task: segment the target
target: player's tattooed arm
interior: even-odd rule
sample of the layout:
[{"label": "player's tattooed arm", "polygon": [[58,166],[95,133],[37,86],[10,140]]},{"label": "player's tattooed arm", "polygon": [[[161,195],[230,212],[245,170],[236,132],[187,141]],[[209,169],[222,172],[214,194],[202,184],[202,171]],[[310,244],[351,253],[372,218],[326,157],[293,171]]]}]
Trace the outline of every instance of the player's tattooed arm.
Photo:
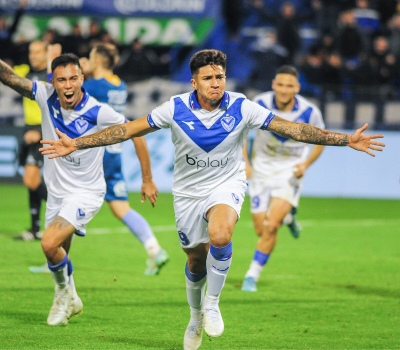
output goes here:
[{"label": "player's tattooed arm", "polygon": [[128,139],[127,135],[127,131],[126,124],[118,124],[120,125],[115,125],[107,128],[88,136],[81,137],[75,140],[75,144],[77,149],[83,149],[95,147],[108,145],[117,143],[122,142]]},{"label": "player's tattooed arm", "polygon": [[9,65],[4,62],[5,61],[0,60],[0,80],[3,84],[8,86],[13,89],[20,94],[25,97],[30,97],[33,85],[31,80],[18,76]]},{"label": "player's tattooed arm", "polygon": [[282,136],[290,138],[297,141],[308,143],[321,145],[325,145],[346,146],[349,144],[349,136],[351,135],[341,133],[333,132],[321,129],[317,127],[308,124],[300,123],[294,123],[286,120],[277,116],[276,115],[269,125],[268,130],[272,131]]}]

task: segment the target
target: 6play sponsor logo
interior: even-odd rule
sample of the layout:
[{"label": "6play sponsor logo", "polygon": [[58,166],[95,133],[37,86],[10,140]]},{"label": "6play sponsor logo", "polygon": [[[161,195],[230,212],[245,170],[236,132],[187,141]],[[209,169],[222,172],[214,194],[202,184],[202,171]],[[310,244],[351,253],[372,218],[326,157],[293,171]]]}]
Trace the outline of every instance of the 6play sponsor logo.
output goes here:
[{"label": "6play sponsor logo", "polygon": [[227,165],[228,161],[228,158],[224,159],[217,160],[213,160],[208,157],[204,160],[202,159],[198,159],[198,157],[190,157],[187,153],[186,156],[186,160],[187,164],[192,166],[196,166],[197,169],[202,168],[216,168],[218,167],[223,168]]}]

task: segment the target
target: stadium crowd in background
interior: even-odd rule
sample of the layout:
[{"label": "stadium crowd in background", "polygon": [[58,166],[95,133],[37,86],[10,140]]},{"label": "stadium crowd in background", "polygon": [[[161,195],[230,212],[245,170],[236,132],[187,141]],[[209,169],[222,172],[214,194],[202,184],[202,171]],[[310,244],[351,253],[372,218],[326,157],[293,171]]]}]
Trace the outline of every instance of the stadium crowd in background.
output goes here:
[{"label": "stadium crowd in background", "polygon": [[[333,92],[330,96],[335,96],[341,88],[347,92],[339,96],[346,99],[372,90],[371,85],[378,84],[381,79],[385,80],[386,88],[381,93],[389,98],[394,95],[398,95],[394,88],[400,86],[400,51],[399,47],[400,25],[400,6],[398,0],[291,0],[282,2],[277,0],[240,0],[230,1],[224,0],[225,29],[227,41],[239,42],[239,49],[244,49],[254,56],[252,72],[245,83],[251,86],[257,78],[256,85],[258,89],[263,82],[267,88],[276,69],[283,64],[294,64],[299,70],[303,94],[320,96],[324,91]],[[70,34],[61,35],[50,28],[43,34],[42,40],[63,45],[64,51],[87,57],[94,44],[99,43],[111,43],[116,45],[121,53],[121,61],[115,68],[118,73],[127,72],[126,81],[136,81],[153,76],[170,76],[178,63],[171,62],[170,47],[150,46],[142,42],[140,36],[127,44],[122,44],[103,27],[98,19],[93,19],[89,26],[89,32],[84,36],[78,23],[74,24]],[[16,64],[27,63],[28,42],[14,36],[13,46],[7,46],[7,52],[0,52],[0,57]],[[0,20],[1,37],[9,40],[15,30],[27,1],[25,0],[16,14],[14,23],[6,30],[5,19]],[[388,42],[386,49],[377,53],[373,46],[377,37],[385,38]],[[274,66],[266,73],[261,67],[260,61]],[[266,57],[272,54],[280,56],[276,60]],[[393,56],[388,63],[386,59],[387,54]],[[183,53],[188,56],[191,52],[186,49]],[[365,76],[364,72],[371,72],[372,76]],[[140,63],[142,69],[136,69]]]}]

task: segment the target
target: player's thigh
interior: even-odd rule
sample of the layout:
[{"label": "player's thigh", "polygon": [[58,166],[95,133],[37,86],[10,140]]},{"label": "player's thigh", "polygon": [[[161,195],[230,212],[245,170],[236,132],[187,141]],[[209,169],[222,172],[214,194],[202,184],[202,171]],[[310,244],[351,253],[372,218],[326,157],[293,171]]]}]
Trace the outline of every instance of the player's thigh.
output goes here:
[{"label": "player's thigh", "polygon": [[205,199],[198,199],[175,196],[174,199],[174,208],[177,231],[180,244],[183,249],[193,248],[200,244],[204,243],[205,244],[209,242],[209,238],[207,230],[207,226],[208,224],[204,215],[204,207]]},{"label": "player's thigh", "polygon": [[270,201],[269,207],[267,211],[267,215],[266,217],[267,221],[275,225],[280,225],[284,218],[290,211],[292,208],[292,204],[285,199],[277,197],[272,197]]},{"label": "player's thigh", "polygon": [[82,193],[78,194],[71,194],[61,198],[57,198],[53,196],[49,196],[46,206],[46,227],[58,216],[62,217],[75,227],[75,233],[82,236],[86,235],[86,226],[97,213],[100,209],[104,200],[103,196],[92,193]]},{"label": "player's thigh", "polygon": [[264,215],[267,210],[269,204],[271,187],[269,185],[267,180],[262,177],[258,177],[254,176],[249,184],[250,208],[250,212],[254,215],[258,216],[262,214]]}]

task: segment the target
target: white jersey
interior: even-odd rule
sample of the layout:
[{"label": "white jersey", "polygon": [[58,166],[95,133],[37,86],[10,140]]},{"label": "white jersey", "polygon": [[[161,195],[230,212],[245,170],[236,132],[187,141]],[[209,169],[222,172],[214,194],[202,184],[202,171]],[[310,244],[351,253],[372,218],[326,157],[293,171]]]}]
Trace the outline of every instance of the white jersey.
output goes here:
[{"label": "white jersey", "polygon": [[[99,102],[84,91],[84,96],[81,102],[72,110],[66,110],[61,107],[56,91],[51,84],[40,82],[33,82],[32,98],[38,102],[42,113],[42,130],[43,138],[55,140],[59,138],[55,131],[55,127],[72,138],[89,135],[114,124],[121,124],[125,122],[125,117],[115,111],[107,105]],[[44,179],[50,195],[61,198],[68,194],[89,192],[104,195],[105,191],[105,182],[103,172],[103,161],[104,147],[80,150],[69,155],[49,160],[46,156],[44,162]]]},{"label": "white jersey", "polygon": [[155,128],[171,128],[172,141],[174,145],[174,173],[173,194],[186,197],[199,198],[209,195],[215,188],[224,183],[237,180],[245,182],[245,165],[242,151],[244,139],[251,128],[261,128],[266,129],[273,118],[274,114],[246,98],[241,93],[225,92],[219,108],[209,111],[202,109],[199,104],[195,92],[192,92],[174,96],[167,102],[153,110],[148,117],[149,124]]},{"label": "white jersey", "polygon": [[[255,137],[253,145],[253,157],[252,164],[254,172],[264,176],[270,176],[274,174],[278,174],[282,171],[302,162],[306,159],[311,145],[289,139],[281,136],[272,132],[257,131]],[[275,101],[275,93],[271,91],[256,96],[253,101],[270,111],[283,118],[290,121],[310,124],[320,128],[325,128],[320,110],[313,104],[300,95],[295,95],[295,103],[292,111],[284,112],[278,110]]]}]

